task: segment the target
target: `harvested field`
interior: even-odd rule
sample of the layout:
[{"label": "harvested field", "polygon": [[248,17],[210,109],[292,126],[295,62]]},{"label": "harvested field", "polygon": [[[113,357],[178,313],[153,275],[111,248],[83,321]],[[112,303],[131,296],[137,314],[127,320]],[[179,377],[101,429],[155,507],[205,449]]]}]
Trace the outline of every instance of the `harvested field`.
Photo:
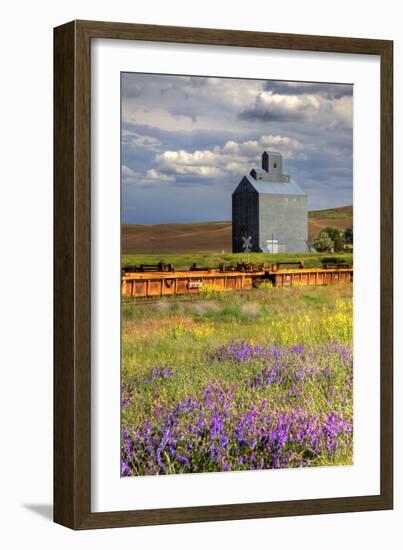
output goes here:
[{"label": "harvested field", "polygon": [[[183,224],[151,224],[147,225],[127,224],[122,224],[122,254],[149,254],[203,252],[210,253],[229,253],[232,249],[232,225],[230,221]],[[314,211],[309,213],[309,237],[315,236],[324,228],[329,226],[341,229],[352,227],[353,219],[352,205],[328,210]]]}]

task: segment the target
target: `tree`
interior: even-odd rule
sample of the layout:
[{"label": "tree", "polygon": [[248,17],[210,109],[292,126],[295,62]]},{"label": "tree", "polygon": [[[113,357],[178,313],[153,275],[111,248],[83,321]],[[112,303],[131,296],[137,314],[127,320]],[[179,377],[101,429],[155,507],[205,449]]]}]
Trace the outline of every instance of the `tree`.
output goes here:
[{"label": "tree", "polygon": [[345,240],[346,244],[353,244],[353,228],[347,228],[345,231]]},{"label": "tree", "polygon": [[315,250],[313,244],[313,240],[312,238],[308,238],[305,242],[309,253],[315,252]]},{"label": "tree", "polygon": [[345,237],[345,232],[333,227],[325,227],[319,234],[319,236],[328,236],[333,242],[333,247],[334,251],[343,251],[345,242],[346,242]]},{"label": "tree", "polygon": [[334,250],[334,242],[326,232],[322,230],[319,234],[314,240],[312,244],[313,244],[313,246],[317,252],[329,252]]}]

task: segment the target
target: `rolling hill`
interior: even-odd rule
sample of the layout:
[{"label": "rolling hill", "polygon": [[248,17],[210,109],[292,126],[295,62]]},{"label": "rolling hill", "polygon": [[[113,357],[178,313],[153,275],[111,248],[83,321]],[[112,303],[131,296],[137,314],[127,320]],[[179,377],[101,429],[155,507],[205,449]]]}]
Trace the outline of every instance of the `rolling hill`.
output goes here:
[{"label": "rolling hill", "polygon": [[[230,252],[232,247],[231,240],[232,223],[228,221],[216,222],[197,223],[183,224],[151,224],[147,225],[127,224],[122,224],[122,254],[182,253],[195,252]],[[344,229],[352,227],[353,217],[353,206],[348,206],[331,209],[309,212],[308,218],[309,224],[309,236],[316,236],[320,230],[328,226]]]},{"label": "rolling hill", "polygon": [[312,211],[308,213],[309,229],[309,236],[314,237],[324,228],[328,226],[343,230],[344,229],[351,228],[353,224],[353,206],[344,206],[336,208],[324,210]]}]

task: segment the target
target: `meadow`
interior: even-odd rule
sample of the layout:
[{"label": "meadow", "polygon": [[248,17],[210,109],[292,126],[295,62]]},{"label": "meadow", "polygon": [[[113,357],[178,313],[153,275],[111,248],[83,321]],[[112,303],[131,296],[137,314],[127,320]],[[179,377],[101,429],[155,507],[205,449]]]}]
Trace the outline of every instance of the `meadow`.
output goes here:
[{"label": "meadow", "polygon": [[128,254],[122,255],[122,267],[144,264],[156,264],[160,262],[167,264],[173,264],[177,270],[189,269],[194,262],[203,267],[218,267],[219,263],[236,265],[237,262],[266,263],[271,264],[279,262],[299,262],[303,259],[305,267],[322,267],[322,259],[332,257],[348,263],[352,263],[353,259],[352,253],[346,252],[333,254],[325,253],[286,253],[282,254],[264,253],[212,253],[208,252],[204,253],[200,252],[194,253],[188,253],[142,254]]},{"label": "meadow", "polygon": [[[122,304],[122,430],[121,475],[127,476],[314,466],[348,465],[352,463],[353,412],[352,393],[352,285],[339,284],[330,286],[277,288],[265,287],[243,292],[222,292],[204,291],[189,301],[170,299],[139,305],[128,302]],[[186,256],[186,266],[192,261]]]}]

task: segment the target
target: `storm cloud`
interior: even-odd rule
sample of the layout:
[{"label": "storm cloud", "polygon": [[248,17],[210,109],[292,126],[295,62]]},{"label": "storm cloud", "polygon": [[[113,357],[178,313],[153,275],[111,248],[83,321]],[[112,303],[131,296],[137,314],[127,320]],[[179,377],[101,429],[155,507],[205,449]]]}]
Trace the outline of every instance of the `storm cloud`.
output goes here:
[{"label": "storm cloud", "polygon": [[266,81],[264,85],[264,90],[269,91],[275,94],[288,95],[301,95],[312,94],[329,99],[338,99],[345,96],[352,96],[353,92],[353,86],[350,84],[336,84],[289,82],[275,81]]},{"label": "storm cloud", "polygon": [[317,209],[352,204],[352,102],[353,86],[347,84],[309,83],[220,78],[124,73],[122,77],[122,189],[123,221],[127,223],[158,223],[227,220],[231,217],[231,194],[243,175],[259,164],[263,150],[279,151],[284,157],[285,172],[308,193],[310,209]]}]

